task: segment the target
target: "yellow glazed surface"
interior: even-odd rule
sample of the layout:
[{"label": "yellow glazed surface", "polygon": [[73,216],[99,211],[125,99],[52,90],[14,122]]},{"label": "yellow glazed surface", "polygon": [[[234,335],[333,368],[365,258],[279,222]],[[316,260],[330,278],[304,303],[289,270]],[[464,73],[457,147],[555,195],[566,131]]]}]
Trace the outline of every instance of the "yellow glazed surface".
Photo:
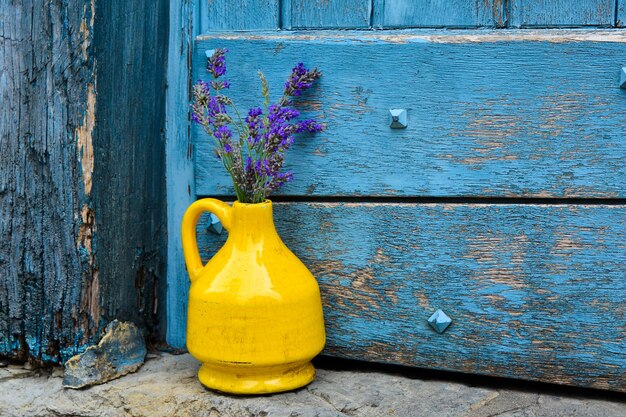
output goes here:
[{"label": "yellow glazed surface", "polygon": [[[182,236],[185,259],[191,282],[188,313],[187,346],[191,354],[203,364],[198,373],[201,383],[209,388],[231,393],[246,394],[270,393],[294,389],[310,383],[316,372],[309,361],[324,348],[325,338],[322,308],[318,284],[307,268],[284,244],[274,228],[271,202],[248,204],[236,202],[231,206],[217,199],[201,199],[192,204],[184,215],[182,226]],[[208,211],[214,213],[229,233],[226,243],[204,267],[198,252],[196,237],[196,225],[201,214]]]}]

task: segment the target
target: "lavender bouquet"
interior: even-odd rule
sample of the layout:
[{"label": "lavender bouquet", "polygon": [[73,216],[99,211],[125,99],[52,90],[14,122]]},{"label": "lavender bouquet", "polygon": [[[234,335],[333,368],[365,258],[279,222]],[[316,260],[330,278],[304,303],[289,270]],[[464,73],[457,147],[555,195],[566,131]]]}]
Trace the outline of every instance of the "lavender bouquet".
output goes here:
[{"label": "lavender bouquet", "polygon": [[[292,100],[310,87],[322,74],[316,68],[309,70],[301,63],[294,67],[286,83],[282,96],[278,102],[271,104],[268,85],[262,72],[258,71],[264,100],[263,107],[251,108],[244,119],[231,99],[221,93],[230,87],[229,81],[220,78],[226,74],[225,56],[227,49],[217,48],[208,59],[207,69],[214,79],[210,83],[199,81],[193,86],[192,120],[202,126],[205,131],[215,142],[214,153],[231,176],[238,201],[244,203],[259,203],[265,201],[267,196],[293,178],[292,172],[281,172],[285,158],[285,153],[294,141],[294,135],[303,132],[315,133],[323,130],[323,126],[314,120],[295,120],[299,115],[299,111],[292,107]],[[236,137],[232,134],[236,130]]]}]

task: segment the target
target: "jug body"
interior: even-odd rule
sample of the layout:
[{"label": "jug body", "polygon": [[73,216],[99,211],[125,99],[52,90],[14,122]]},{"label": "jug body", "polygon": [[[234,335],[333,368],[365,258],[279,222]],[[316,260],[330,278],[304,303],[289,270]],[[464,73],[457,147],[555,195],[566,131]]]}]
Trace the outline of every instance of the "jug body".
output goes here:
[{"label": "jug body", "polygon": [[[273,224],[272,203],[246,204],[235,202],[232,207],[218,200],[204,198],[191,205],[183,221],[183,243],[188,269],[192,283],[189,294],[187,333],[187,346],[190,353],[202,363],[199,373],[200,382],[209,388],[231,393],[246,394],[270,393],[295,389],[307,384],[313,380],[315,372],[310,362],[324,347],[325,337],[321,299],[317,282],[305,265],[287,248],[278,235]],[[202,266],[197,249],[195,227],[200,214],[206,210],[215,213],[229,233],[228,240],[206,265]]]}]

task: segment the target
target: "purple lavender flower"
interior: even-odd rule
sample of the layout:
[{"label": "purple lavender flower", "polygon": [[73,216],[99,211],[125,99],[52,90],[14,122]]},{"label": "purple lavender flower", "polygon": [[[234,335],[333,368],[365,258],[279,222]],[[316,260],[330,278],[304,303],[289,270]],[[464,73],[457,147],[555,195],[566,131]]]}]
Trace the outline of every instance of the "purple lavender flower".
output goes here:
[{"label": "purple lavender flower", "polygon": [[209,96],[210,94],[210,90],[209,85],[208,83],[201,80],[198,80],[195,86],[197,89],[197,93],[200,95]]},{"label": "purple lavender flower", "polygon": [[217,128],[214,132],[214,136],[222,143],[227,143],[230,139],[232,137],[232,133],[229,128],[225,125],[222,125]]},{"label": "purple lavender flower", "polygon": [[256,168],[257,173],[267,175],[271,175],[272,173],[270,167],[269,161],[267,159],[264,159],[256,161],[255,170]]},{"label": "purple lavender flower", "polygon": [[249,134],[248,142],[252,146],[256,145],[259,141],[264,127],[264,123],[262,117],[262,108],[253,108],[249,110],[249,111],[247,116],[245,120],[248,128]]},{"label": "purple lavender flower", "polygon": [[291,75],[285,84],[284,97],[293,97],[300,96],[303,91],[311,87],[315,80],[316,80],[322,75],[317,68],[310,70],[304,67],[303,63],[298,63],[292,70]]},{"label": "purple lavender flower", "polygon": [[311,119],[300,121],[297,124],[296,132],[298,133],[306,131],[312,133],[320,132],[323,131],[324,127],[316,121]]},{"label": "purple lavender flower", "polygon": [[[314,120],[296,120],[300,115],[299,111],[290,106],[292,97],[299,96],[322,75],[317,69],[309,70],[300,63],[293,68],[285,86],[284,94],[278,102],[271,104],[268,84],[263,74],[259,72],[264,100],[263,107],[251,108],[243,120],[232,100],[220,92],[230,87],[230,82],[219,78],[226,74],[225,49],[217,48],[207,62],[207,70],[213,79],[208,82],[200,80],[193,87],[193,101],[191,107],[191,120],[202,125],[203,129],[213,138],[216,145],[214,152],[232,177],[238,200],[242,202],[253,203],[263,202],[269,194],[294,178],[292,172],[282,172],[286,152],[294,142],[296,134],[307,132],[314,133],[324,130],[324,126]],[[234,125],[238,136],[234,137],[235,130],[230,128]],[[226,110],[234,110],[229,116]]]},{"label": "purple lavender flower", "polygon": [[211,86],[214,90],[218,91],[223,89],[227,89],[230,87],[230,83],[226,80],[222,80],[224,81],[211,81]]},{"label": "purple lavender flower", "polygon": [[213,53],[211,57],[208,58],[207,67],[207,71],[212,74],[213,78],[217,79],[218,78],[226,73],[225,56],[229,49],[221,48],[216,48]]},{"label": "purple lavender flower", "polygon": [[288,171],[283,173],[278,173],[273,176],[271,181],[269,185],[270,190],[274,191],[284,185],[284,184],[293,180],[293,173]]},{"label": "purple lavender flower", "polygon": [[225,114],[226,112],[225,105],[221,103],[220,102],[218,98],[214,96],[212,96],[208,99],[207,104],[207,110],[209,117],[214,118],[219,114]]}]

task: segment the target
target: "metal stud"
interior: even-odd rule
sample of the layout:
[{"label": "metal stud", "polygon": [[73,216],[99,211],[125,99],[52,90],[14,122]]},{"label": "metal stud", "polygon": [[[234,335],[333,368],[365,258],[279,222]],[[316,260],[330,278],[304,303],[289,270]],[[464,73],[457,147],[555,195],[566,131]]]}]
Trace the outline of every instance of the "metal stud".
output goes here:
[{"label": "metal stud", "polygon": [[210,213],[210,223],[208,227],[208,230],[212,233],[219,235],[221,235],[222,231],[223,231],[223,227],[218,217],[212,213]]},{"label": "metal stud", "polygon": [[391,120],[390,127],[393,129],[402,129],[406,128],[408,124],[408,120],[407,113],[406,109],[390,109],[389,112],[391,116]]},{"label": "metal stud", "polygon": [[625,89],[626,89],[626,67],[622,67],[620,74],[620,88]]},{"label": "metal stud", "polygon": [[429,325],[436,331],[440,334],[442,334],[452,322],[452,319],[447,315],[439,308],[428,320]]}]

